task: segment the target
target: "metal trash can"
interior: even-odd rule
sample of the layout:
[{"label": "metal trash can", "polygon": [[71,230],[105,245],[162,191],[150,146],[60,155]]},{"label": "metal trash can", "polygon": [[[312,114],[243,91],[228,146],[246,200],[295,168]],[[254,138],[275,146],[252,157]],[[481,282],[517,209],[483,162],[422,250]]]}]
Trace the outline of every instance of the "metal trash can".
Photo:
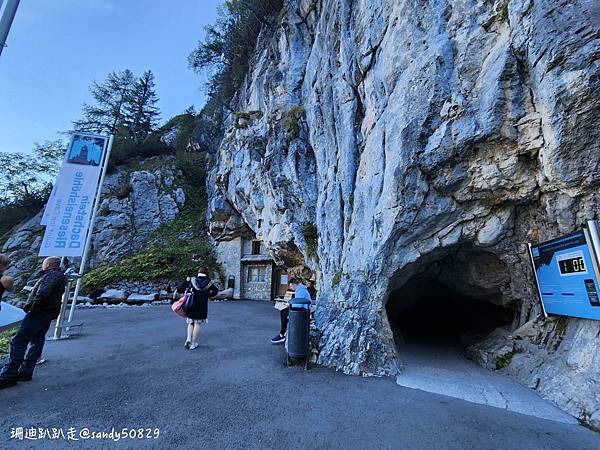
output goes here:
[{"label": "metal trash can", "polygon": [[309,369],[310,352],[309,345],[310,319],[310,310],[311,300],[301,298],[291,300],[290,304],[289,317],[286,346],[287,350],[286,357],[286,366],[291,364],[290,358],[305,358],[305,368]]}]

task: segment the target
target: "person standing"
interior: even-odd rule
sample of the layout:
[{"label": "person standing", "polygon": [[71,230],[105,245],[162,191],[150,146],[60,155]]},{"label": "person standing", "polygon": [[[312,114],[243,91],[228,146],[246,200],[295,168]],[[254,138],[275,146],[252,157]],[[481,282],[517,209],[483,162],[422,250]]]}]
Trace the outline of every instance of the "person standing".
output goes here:
[{"label": "person standing", "polygon": [[[292,278],[289,282],[288,289],[294,292],[293,298],[298,299],[307,299],[312,301],[309,293],[306,287],[300,280],[296,278]],[[287,330],[289,314],[289,307],[284,309],[280,313],[280,321],[281,325],[279,334],[271,339],[271,343],[276,344],[285,342],[285,337]],[[291,303],[291,298],[288,302]]]},{"label": "person standing", "polygon": [[190,295],[185,304],[184,308],[187,318],[187,335],[185,347],[191,350],[195,349],[199,346],[198,340],[201,324],[207,323],[208,303],[209,298],[216,296],[219,291],[217,287],[209,277],[205,268],[201,267],[198,271],[198,275],[190,279],[186,293]]},{"label": "person standing", "polygon": [[285,342],[285,335],[287,330],[289,315],[290,302],[294,297],[294,291],[290,288],[289,283],[284,296],[281,300],[276,300],[275,305],[275,309],[279,310],[280,314],[280,332],[274,338],[270,339],[273,344],[276,344]]},{"label": "person standing", "polygon": [[11,341],[10,348],[9,360],[0,373],[0,389],[15,385],[19,381],[30,381],[37,361],[41,355],[45,341],[45,335],[49,328],[52,321],[59,315],[62,297],[66,286],[66,277],[60,268],[60,257],[49,257],[44,260],[42,264],[43,273],[32,289],[24,309],[27,313],[18,331]]}]

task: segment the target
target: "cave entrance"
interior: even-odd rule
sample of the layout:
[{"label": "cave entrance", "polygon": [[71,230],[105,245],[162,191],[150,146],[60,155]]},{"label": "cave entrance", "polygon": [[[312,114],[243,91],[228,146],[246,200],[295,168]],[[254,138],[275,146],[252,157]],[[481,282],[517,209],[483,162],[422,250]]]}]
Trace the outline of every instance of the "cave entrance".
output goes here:
[{"label": "cave entrance", "polygon": [[498,327],[509,326],[515,321],[516,311],[515,304],[510,297],[510,276],[505,264],[494,254],[475,247],[457,247],[450,249],[443,249],[426,256],[402,270],[393,280],[386,306],[386,310],[396,345],[400,353],[407,347],[415,344],[440,345],[463,347],[484,339]]},{"label": "cave entrance", "polygon": [[508,268],[495,254],[473,246],[456,246],[452,248],[436,250],[400,270],[390,281],[390,288],[386,304],[386,310],[403,368],[396,378],[396,384],[404,387],[454,397],[468,401],[553,420],[568,421],[573,419],[541,398],[537,394],[504,375],[484,369],[465,357],[464,347],[484,339],[498,327],[505,327],[507,332],[517,325],[517,304],[512,297],[510,274]]}]

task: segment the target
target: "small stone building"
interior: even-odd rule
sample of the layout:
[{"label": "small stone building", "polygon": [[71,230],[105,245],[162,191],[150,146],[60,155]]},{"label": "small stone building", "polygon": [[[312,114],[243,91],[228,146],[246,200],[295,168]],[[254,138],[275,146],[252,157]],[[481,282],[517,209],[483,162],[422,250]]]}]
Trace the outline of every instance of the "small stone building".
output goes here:
[{"label": "small stone building", "polygon": [[230,240],[217,242],[216,249],[218,261],[222,264],[225,274],[225,288],[234,288],[233,299],[268,300],[273,300],[277,297],[284,295],[288,280],[284,269],[278,268],[268,253],[263,242],[257,239],[249,239],[242,237],[237,237]]}]

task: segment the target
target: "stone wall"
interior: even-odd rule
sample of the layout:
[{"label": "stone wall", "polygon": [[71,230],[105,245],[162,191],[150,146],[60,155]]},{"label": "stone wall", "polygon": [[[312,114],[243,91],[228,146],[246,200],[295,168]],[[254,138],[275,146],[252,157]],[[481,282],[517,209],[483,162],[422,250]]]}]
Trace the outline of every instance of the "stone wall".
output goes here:
[{"label": "stone wall", "polygon": [[[273,264],[265,262],[257,262],[253,263],[244,263],[242,266],[242,275],[243,279],[242,296],[243,299],[256,300],[271,300],[272,294]],[[247,281],[249,267],[262,267],[265,271],[265,282],[253,282]]]},{"label": "stone wall", "polygon": [[242,274],[241,270],[242,246],[241,238],[238,237],[231,240],[216,242],[215,248],[216,250],[217,261],[222,264],[224,270],[225,282],[226,285],[230,276],[235,276],[234,299],[239,299],[243,297],[242,290]]},{"label": "stone wall", "polygon": [[168,283],[173,284],[173,280],[161,280],[156,282],[130,281],[124,280],[105,287],[105,290],[117,290],[132,294],[137,294],[146,295],[158,293],[165,290],[165,287]]}]

